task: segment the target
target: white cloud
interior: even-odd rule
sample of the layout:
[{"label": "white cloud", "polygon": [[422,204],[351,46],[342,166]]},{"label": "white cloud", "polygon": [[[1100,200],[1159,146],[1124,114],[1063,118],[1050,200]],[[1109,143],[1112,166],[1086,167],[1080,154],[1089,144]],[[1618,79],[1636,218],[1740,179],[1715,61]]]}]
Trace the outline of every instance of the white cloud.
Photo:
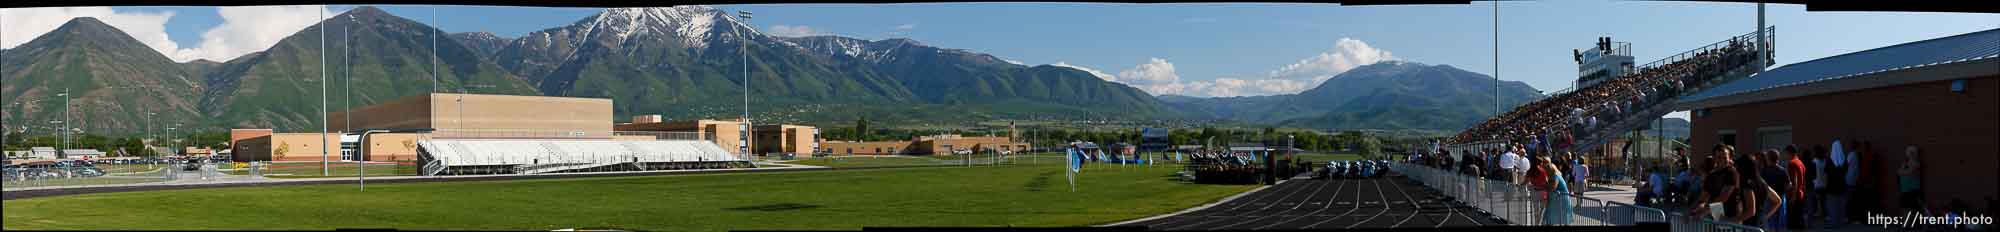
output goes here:
[{"label": "white cloud", "polygon": [[803,25],[792,26],[794,25],[772,25],[766,33],[774,36],[787,37],[800,37],[809,36],[824,35],[828,33]]},{"label": "white cloud", "polygon": [[1004,59],[1002,59],[1002,60],[1011,64],[1020,65],[1025,65],[1025,63],[1020,61]]},{"label": "white cloud", "polygon": [[1059,62],[1052,64],[1052,66],[1065,67],[1071,68],[1087,72],[1101,79],[1108,81],[1117,81],[1117,77],[1099,70],[1093,69],[1086,67],[1069,64],[1065,62]]},{"label": "white cloud", "polygon": [[243,7],[218,7],[222,23],[206,31],[195,46],[184,48],[169,38],[165,31],[165,23],[175,15],[173,11],[150,12],[116,11],[109,7],[27,8],[0,10],[0,20],[8,24],[4,28],[4,38],[0,38],[0,47],[12,48],[49,32],[75,17],[94,17],[124,32],[176,62],[184,62],[196,59],[224,61],[249,53],[267,49],[285,37],[319,21],[316,13],[325,13],[329,18],[339,13],[329,11],[323,6],[247,6]]},{"label": "white cloud", "polygon": [[895,27],[894,29],[900,31],[907,31],[915,29],[918,25],[913,23],[909,23],[907,24],[902,24]]},{"label": "white cloud", "polygon": [[1305,80],[1274,79],[1251,79],[1227,77],[1210,80],[1182,80],[1175,67],[1170,61],[1162,58],[1149,58],[1146,62],[1121,71],[1116,76],[1093,69],[1060,62],[1050,65],[1072,68],[1088,72],[1104,80],[1128,85],[1154,95],[1181,95],[1209,97],[1248,96],[1282,94],[1299,92],[1312,87]]},{"label": "white cloud", "polygon": [[168,55],[178,61],[186,61],[196,59],[207,59],[217,61],[225,61],[242,55],[267,49],[284,38],[316,23],[320,20],[318,14],[323,13],[328,17],[333,17],[340,13],[329,11],[326,7],[317,5],[307,6],[258,6],[224,7],[217,8],[223,23],[202,33],[202,40],[196,47],[176,50]]},{"label": "white cloud", "polygon": [[1273,79],[1312,80],[1310,84],[1315,85],[1331,77],[1359,66],[1371,64],[1381,61],[1397,59],[1388,51],[1375,48],[1362,41],[1349,38],[1341,38],[1335,42],[1334,49],[1314,56],[1305,58],[1297,62],[1269,72],[1269,77]]},{"label": "white cloud", "polygon": [[1173,64],[1164,59],[1158,58],[1149,58],[1148,62],[1133,67],[1119,72],[1117,76],[1120,81],[1130,84],[1145,85],[1151,85],[1177,82],[1181,79],[1177,73]]},{"label": "white cloud", "polygon": [[0,9],[0,22],[6,23],[0,32],[5,37],[0,39],[0,48],[13,48],[54,30],[75,17],[94,17],[107,24],[124,32],[147,46],[159,51],[172,51],[178,49],[178,44],[171,40],[165,31],[164,24],[176,14],[171,11],[149,12],[117,11],[109,7],[53,7],[49,8],[34,8]]}]

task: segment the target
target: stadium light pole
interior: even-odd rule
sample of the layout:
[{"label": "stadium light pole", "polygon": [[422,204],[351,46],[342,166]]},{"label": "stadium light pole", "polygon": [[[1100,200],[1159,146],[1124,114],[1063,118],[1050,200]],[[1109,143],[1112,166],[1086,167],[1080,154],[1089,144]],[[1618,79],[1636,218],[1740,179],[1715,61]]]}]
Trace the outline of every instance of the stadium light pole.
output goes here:
[{"label": "stadium light pole", "polygon": [[[743,144],[739,144],[739,151],[744,155],[746,159],[754,157],[750,152],[751,140],[753,139],[752,122],[749,111],[749,94],[750,92],[748,78],[749,73],[748,68],[750,65],[747,58],[747,44],[751,41],[749,36],[739,31],[740,47],[739,52],[742,58],[742,85],[743,107],[742,122],[739,126],[741,137],[739,141]],[[738,14],[743,24],[747,27],[751,26],[748,21],[753,17],[752,12],[745,10],[739,10]]]},{"label": "stadium light pole", "polygon": [[1494,93],[1493,100],[1495,108],[1494,117],[1499,116],[1502,112],[1499,94],[1500,90],[1499,86],[1501,81],[1500,78],[1500,45],[1499,41],[1500,37],[1499,20],[1499,1],[1492,1],[1493,18],[1493,37],[1494,49],[1493,53],[1494,57],[1493,75],[1495,80],[1493,81]]},{"label": "stadium light pole", "polygon": [[352,127],[351,123],[353,118],[352,111],[352,79],[351,60],[352,56],[351,47],[351,26],[356,22],[351,13],[346,16],[348,22],[343,25],[343,43],[345,48],[343,48],[343,69],[344,79],[343,116],[343,131],[351,133]]},{"label": "stadium light pole", "polygon": [[438,45],[437,38],[437,34],[441,32],[441,28],[436,28],[437,22],[437,9],[435,5],[430,8],[433,10],[432,21],[431,25],[433,30],[431,33],[431,57],[433,72],[432,82],[433,88],[430,93],[435,93],[439,90],[438,71],[437,63],[438,65],[437,50]]},{"label": "stadium light pole", "polygon": [[321,137],[322,149],[322,176],[326,176],[330,175],[330,161],[328,157],[330,154],[330,149],[327,140],[329,129],[326,114],[328,110],[326,84],[328,75],[327,68],[325,48],[326,28],[324,23],[326,20],[324,6],[319,12],[319,39],[320,71],[322,71],[322,76],[319,80],[322,94],[321,103],[322,108],[320,113],[322,125]]},{"label": "stadium light pole", "polygon": [[69,90],[68,88],[64,88],[63,92],[58,95],[64,98],[63,105],[62,120],[60,120],[62,127],[60,132],[62,136],[62,150],[57,153],[66,156],[67,150],[70,149],[69,143],[72,132],[72,130],[69,125],[71,119]]}]

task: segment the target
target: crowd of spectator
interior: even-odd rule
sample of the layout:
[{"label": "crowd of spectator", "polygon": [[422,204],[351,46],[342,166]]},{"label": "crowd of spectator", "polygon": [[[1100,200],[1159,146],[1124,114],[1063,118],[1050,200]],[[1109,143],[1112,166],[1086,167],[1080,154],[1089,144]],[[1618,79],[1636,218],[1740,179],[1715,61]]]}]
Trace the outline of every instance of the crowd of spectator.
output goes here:
[{"label": "crowd of spectator", "polygon": [[[1828,145],[1794,145],[1761,151],[1739,151],[1731,145],[1715,145],[1701,165],[1685,158],[1675,165],[1657,166],[1640,170],[1646,177],[1635,186],[1637,205],[1667,210],[1683,216],[1671,220],[1690,220],[1705,219],[1762,228],[1773,231],[1836,228],[1866,220],[1865,212],[1900,214],[1907,211],[1931,216],[1993,210],[1972,208],[1961,199],[1951,199],[1948,204],[1935,204],[1924,198],[1922,176],[1924,166],[1918,160],[1923,151],[1914,145],[1902,148],[1900,156],[1882,156],[1870,141],[1845,141],[1836,138]],[[1469,176],[1508,183],[1528,191],[1536,201],[1550,204],[1544,215],[1549,220],[1563,220],[1556,217],[1569,213],[1565,202],[1547,200],[1553,195],[1582,193],[1590,185],[1582,180],[1590,174],[1589,160],[1568,152],[1526,149],[1524,144],[1508,143],[1503,148],[1476,150],[1462,155],[1443,149],[1413,156],[1408,162]],[[1865,208],[1878,198],[1899,199],[1899,209]],[[1901,161],[1894,173],[1873,172],[1871,165]],[[1876,189],[1894,188],[1895,196],[1878,196]],[[1678,157],[1689,157],[1684,149],[1675,149]],[[1976,226],[1965,229],[1984,229]]]},{"label": "crowd of spectator", "polygon": [[[1793,145],[1761,151],[1739,151],[1728,144],[1711,147],[1708,161],[1699,165],[1685,158],[1675,167],[1655,167],[1639,185],[1636,201],[1639,205],[1671,210],[1698,217],[1774,230],[1835,228],[1867,219],[1864,212],[1891,213],[1913,212],[1928,215],[1941,215],[1972,210],[1959,199],[1940,208],[1923,198],[1921,181],[1922,165],[1918,158],[1922,151],[1915,145],[1902,148],[1901,165],[1895,173],[1878,173],[1870,166],[1891,161],[1879,154],[1869,141],[1843,141],[1836,139],[1829,145]],[[1852,207],[1866,207],[1876,198],[1893,198],[1874,194],[1884,188],[1894,188],[1901,209],[1871,209],[1853,210]],[[1885,178],[1894,178],[1892,186],[1877,186]]]},{"label": "crowd of spectator", "polygon": [[1692,88],[1698,88],[1712,79],[1757,60],[1753,41],[1739,37],[1717,47],[1696,51],[1684,59],[1653,66],[1640,68],[1628,74],[1535,101],[1478,124],[1452,137],[1451,143],[1499,140],[1536,146],[1549,145],[1562,150],[1587,134],[1582,133],[1601,127],[1667,99],[1678,96]]}]

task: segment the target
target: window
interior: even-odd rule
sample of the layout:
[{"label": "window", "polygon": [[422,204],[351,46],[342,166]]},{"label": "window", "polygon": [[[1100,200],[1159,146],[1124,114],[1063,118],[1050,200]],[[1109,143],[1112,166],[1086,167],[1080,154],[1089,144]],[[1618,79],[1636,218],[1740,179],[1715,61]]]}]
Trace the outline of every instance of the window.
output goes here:
[{"label": "window", "polygon": [[1792,128],[1788,125],[1776,126],[1758,128],[1756,132],[1758,151],[1773,149],[1781,149],[1792,142]]},{"label": "window", "polygon": [[[1721,130],[1717,132],[1718,144],[1734,146],[1736,145],[1736,134],[1735,130]],[[1699,148],[1702,149],[1707,149],[1705,148]]]}]

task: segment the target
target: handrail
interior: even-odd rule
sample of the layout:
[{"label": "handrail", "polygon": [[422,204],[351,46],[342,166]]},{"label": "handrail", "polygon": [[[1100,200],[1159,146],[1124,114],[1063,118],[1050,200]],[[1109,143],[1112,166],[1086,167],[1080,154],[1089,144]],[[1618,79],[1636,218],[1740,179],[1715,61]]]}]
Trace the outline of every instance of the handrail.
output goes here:
[{"label": "handrail", "polygon": [[[1732,36],[1730,39],[1720,41],[1679,53],[1635,67],[1635,69],[1642,70],[1661,66],[1686,60],[1693,57],[1694,54],[1728,45],[1729,42],[1743,41],[1744,42],[1755,42],[1759,32],[1752,32],[1736,36]],[[1766,36],[1774,39],[1766,41],[1774,44],[1775,26],[1767,26],[1763,32]],[[1750,49],[1755,50],[1760,49],[1753,45]]]}]

